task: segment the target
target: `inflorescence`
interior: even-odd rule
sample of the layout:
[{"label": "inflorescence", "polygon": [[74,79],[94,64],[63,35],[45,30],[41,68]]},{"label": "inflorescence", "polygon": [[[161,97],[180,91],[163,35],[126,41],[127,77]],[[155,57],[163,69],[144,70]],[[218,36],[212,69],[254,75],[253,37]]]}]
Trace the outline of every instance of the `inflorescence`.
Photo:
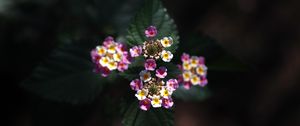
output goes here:
[{"label": "inflorescence", "polygon": [[108,37],[104,40],[102,45],[97,46],[96,48],[91,51],[92,60],[95,65],[94,72],[99,73],[104,77],[106,77],[112,72],[110,71],[118,70],[119,72],[123,72],[128,69],[128,65],[131,64],[131,59],[141,56],[145,57],[144,68],[139,74],[139,78],[132,80],[130,84],[131,89],[135,91],[135,95],[139,102],[140,108],[145,111],[149,110],[151,106],[155,108],[163,107],[168,109],[172,107],[174,103],[171,96],[174,91],[178,88],[180,83],[185,87],[183,88],[189,89],[193,85],[199,85],[203,88],[207,83],[206,74],[207,76],[207,68],[205,65],[204,57],[190,56],[184,52],[181,58],[182,64],[178,65],[178,67],[182,73],[178,77],[178,79],[166,79],[168,74],[168,69],[164,66],[159,66],[156,61],[161,60],[165,62],[169,62],[173,59],[173,54],[169,51],[167,51],[167,48],[171,47],[173,43],[173,39],[170,37],[164,37],[160,39],[155,39],[157,34],[157,30],[155,26],[149,26],[144,32],[147,39],[142,45],[136,45],[129,49],[129,52],[125,45],[119,42],[115,42],[112,37]]},{"label": "inflorescence", "polygon": [[190,56],[189,54],[183,53],[181,57],[182,64],[178,66],[182,73],[178,78],[179,82],[183,84],[184,88],[189,89],[190,89],[191,85],[198,85],[202,87],[204,87],[208,82],[206,77],[207,75],[207,68],[205,64],[205,58],[201,56],[200,57],[194,56]]}]

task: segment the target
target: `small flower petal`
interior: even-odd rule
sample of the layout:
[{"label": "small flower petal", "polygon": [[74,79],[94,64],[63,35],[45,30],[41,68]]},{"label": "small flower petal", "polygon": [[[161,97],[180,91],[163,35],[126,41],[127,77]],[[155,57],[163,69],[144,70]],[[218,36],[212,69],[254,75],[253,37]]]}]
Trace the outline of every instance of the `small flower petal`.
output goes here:
[{"label": "small flower petal", "polygon": [[141,80],[145,82],[147,82],[151,80],[151,73],[146,70],[144,70],[139,73],[140,77]]},{"label": "small flower petal", "polygon": [[162,101],[160,98],[160,96],[158,96],[154,95],[152,98],[151,103],[154,108],[156,108],[161,107]]},{"label": "small flower petal", "polygon": [[138,100],[144,100],[148,94],[148,91],[143,89],[144,90],[138,90],[136,94],[134,95],[136,96]]},{"label": "small flower petal", "polygon": [[167,88],[170,89],[172,90],[170,91],[175,91],[179,86],[178,81],[175,79],[169,79],[166,83]]},{"label": "small flower petal", "polygon": [[174,103],[171,97],[167,98],[163,98],[162,101],[162,106],[167,109],[171,108],[172,107]]},{"label": "small flower petal", "polygon": [[132,81],[131,81],[130,85],[131,89],[137,91],[142,89],[143,88],[143,84],[141,80],[140,79],[136,79]]},{"label": "small flower petal", "polygon": [[155,37],[157,34],[157,30],[155,26],[149,26],[145,31],[145,33],[146,37],[150,38],[151,37]]},{"label": "small flower petal", "polygon": [[161,54],[161,57],[164,62],[170,62],[173,57],[173,54],[169,51],[167,51],[163,50]]},{"label": "small flower petal", "polygon": [[194,85],[200,84],[200,77],[196,76],[198,75],[193,75],[191,78],[191,83]]},{"label": "small flower petal", "polygon": [[145,62],[144,66],[146,70],[153,71],[154,71],[157,65],[156,66],[156,61],[153,59],[147,59]]},{"label": "small flower petal", "polygon": [[167,68],[162,66],[163,67],[158,67],[160,68],[156,70],[156,76],[159,78],[165,78],[167,75]]},{"label": "small flower petal", "polygon": [[142,99],[139,103],[141,111],[142,110],[146,111],[150,109],[151,105],[151,100],[147,98],[143,100]]},{"label": "small flower petal", "polygon": [[164,37],[164,38],[160,40],[160,41],[162,45],[162,46],[166,48],[171,46],[173,43],[173,39],[170,37]]},{"label": "small flower petal", "polygon": [[131,57],[137,57],[141,55],[142,53],[142,47],[140,46],[135,46],[131,48],[130,47],[130,51]]},{"label": "small flower petal", "polygon": [[181,57],[181,61],[184,62],[189,62],[190,56],[189,54],[185,53],[183,53]]}]

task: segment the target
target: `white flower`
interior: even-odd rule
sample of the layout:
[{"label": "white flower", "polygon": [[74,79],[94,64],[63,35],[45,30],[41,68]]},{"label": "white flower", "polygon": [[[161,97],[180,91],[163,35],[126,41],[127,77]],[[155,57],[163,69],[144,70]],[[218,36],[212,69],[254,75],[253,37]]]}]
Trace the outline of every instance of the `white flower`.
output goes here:
[{"label": "white flower", "polygon": [[139,73],[140,77],[140,79],[144,81],[145,82],[147,82],[151,80],[151,73],[146,70],[144,70]]},{"label": "white flower", "polygon": [[170,62],[173,57],[173,54],[169,51],[167,51],[163,50],[161,54],[161,57],[164,62]]},{"label": "white flower", "polygon": [[172,95],[172,91],[171,90],[166,88],[167,87],[162,87],[162,90],[160,90],[160,93],[163,98],[167,98]]},{"label": "white flower", "polygon": [[106,54],[107,50],[104,46],[97,46],[96,48],[98,55],[103,56]]},{"label": "white flower", "polygon": [[173,43],[173,39],[170,37],[164,37],[164,38],[160,40],[160,41],[162,45],[162,46],[166,48],[166,47],[170,47]]},{"label": "white flower", "polygon": [[107,52],[113,54],[117,51],[116,46],[114,43],[112,45],[111,43],[108,47]]},{"label": "white flower", "polygon": [[118,63],[113,61],[110,61],[107,66],[108,69],[112,71],[113,70],[117,69]]},{"label": "white flower", "polygon": [[200,84],[200,77],[196,76],[198,75],[193,75],[191,78],[191,83],[194,85]]},{"label": "white flower", "polygon": [[183,68],[183,70],[191,70],[192,67],[191,66],[189,62],[183,62],[182,66]]},{"label": "white flower", "polygon": [[160,96],[158,96],[154,95],[152,98],[151,103],[154,108],[161,107],[162,101],[160,98]]},{"label": "white flower", "polygon": [[110,61],[111,60],[107,57],[102,57],[99,61],[100,65],[104,67],[108,66],[108,64]]},{"label": "white flower", "polygon": [[191,79],[192,73],[189,71],[184,71],[182,75],[184,81],[189,81]]},{"label": "white flower", "polygon": [[190,60],[191,66],[193,67],[197,67],[199,63],[199,58],[195,56],[192,56]]},{"label": "white flower", "polygon": [[143,89],[144,90],[138,90],[136,94],[134,95],[136,96],[138,100],[144,100],[148,94],[148,91]]},{"label": "white flower", "polygon": [[198,74],[202,76],[205,76],[207,71],[207,67],[204,65],[198,65],[200,66],[196,68],[197,75]]},{"label": "white flower", "polygon": [[120,53],[117,53],[113,54],[113,57],[114,61],[119,62],[122,60],[122,54]]}]

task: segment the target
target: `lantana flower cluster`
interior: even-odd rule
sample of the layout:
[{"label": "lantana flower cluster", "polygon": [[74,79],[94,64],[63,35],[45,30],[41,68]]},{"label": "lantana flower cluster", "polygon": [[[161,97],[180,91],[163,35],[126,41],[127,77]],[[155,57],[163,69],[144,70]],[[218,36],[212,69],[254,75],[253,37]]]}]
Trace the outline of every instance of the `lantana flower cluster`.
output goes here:
[{"label": "lantana flower cluster", "polygon": [[148,39],[142,44],[144,45],[135,46],[130,49],[130,53],[132,57],[137,57],[141,55],[145,57],[144,69],[139,74],[140,78],[131,81],[130,85],[132,90],[136,91],[135,95],[139,101],[140,108],[145,111],[150,109],[151,105],[154,108],[163,107],[168,109],[172,107],[174,103],[171,97],[172,93],[178,88],[178,84],[177,79],[170,79],[165,82],[164,80],[167,75],[167,68],[163,66],[160,67],[159,68],[155,61],[161,58],[165,62],[170,62],[174,55],[169,51],[164,50],[169,47],[173,44],[173,39],[170,37],[165,37],[161,39],[153,39],[157,34],[157,29],[153,26],[149,26],[145,31],[145,35]]},{"label": "lantana flower cluster", "polygon": [[154,108],[162,107],[167,108],[167,109],[172,107],[174,103],[171,97],[172,93],[179,87],[178,83],[176,79],[170,79],[165,82],[164,79],[167,75],[167,68],[165,67],[161,67],[157,68],[157,65],[154,59],[147,59],[144,64],[145,70],[142,70],[139,74],[140,78],[139,79],[135,79],[131,81],[130,86],[132,90],[136,91],[135,95],[139,101],[140,108],[145,111],[149,110],[151,106]]},{"label": "lantana flower cluster", "polygon": [[91,51],[91,56],[92,60],[95,65],[94,72],[99,73],[104,77],[108,76],[113,70],[117,70],[121,72],[122,72],[128,69],[128,66],[131,62],[131,57],[126,47],[123,43],[115,42],[113,38],[109,36],[104,40],[102,45],[96,46],[96,48]]},{"label": "lantana flower cluster", "polygon": [[170,62],[173,57],[173,55],[170,51],[164,50],[169,47],[173,44],[173,39],[170,37],[164,37],[161,39],[155,39],[153,38],[157,35],[157,31],[156,27],[152,26],[149,26],[145,31],[145,35],[148,39],[142,44],[144,45],[139,45],[135,46],[130,49],[130,53],[132,57],[137,57],[141,55],[142,55],[146,58],[156,59],[156,60],[161,58],[164,62]]},{"label": "lantana flower cluster", "polygon": [[206,77],[207,75],[207,68],[205,64],[205,58],[201,56],[190,56],[189,54],[185,53],[183,53],[181,57],[182,64],[178,65],[178,67],[182,72],[182,74],[178,76],[178,81],[183,84],[184,88],[189,89],[190,89],[191,85],[198,85],[202,87],[204,87],[208,82]]}]

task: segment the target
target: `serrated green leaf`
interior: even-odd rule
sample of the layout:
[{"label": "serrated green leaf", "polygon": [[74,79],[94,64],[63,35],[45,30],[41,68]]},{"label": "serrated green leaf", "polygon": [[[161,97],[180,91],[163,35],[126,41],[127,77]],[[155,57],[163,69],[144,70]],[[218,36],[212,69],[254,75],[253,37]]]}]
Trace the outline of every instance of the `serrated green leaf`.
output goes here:
[{"label": "serrated green leaf", "polygon": [[137,102],[133,102],[128,108],[125,114],[122,122],[124,126],[173,126],[174,124],[174,120],[173,113],[175,113],[171,110],[162,108],[151,108],[150,110],[146,111],[140,110],[140,109]]},{"label": "serrated green leaf", "polygon": [[34,70],[32,75],[20,85],[29,91],[42,97],[56,101],[60,101],[74,104],[91,102],[99,93],[106,82],[101,76],[92,72],[93,68],[93,64],[90,60],[90,49],[81,45],[73,43],[65,45],[58,49],[54,50],[52,54]]},{"label": "serrated green leaf", "polygon": [[145,5],[141,10],[139,13],[137,13],[132,22],[132,23],[128,29],[127,41],[126,41],[128,45],[132,46],[137,45],[142,45],[145,40],[147,40],[147,39],[144,34],[144,30],[149,26],[152,25],[156,27],[158,31],[158,35],[156,37],[157,39],[161,39],[164,37],[172,36],[173,40],[173,45],[165,50],[169,50],[173,53],[175,53],[176,49],[178,48],[179,38],[177,30],[173,20],[168,14],[166,10],[163,6],[161,2],[158,0],[145,0],[147,1],[143,4]]},{"label": "serrated green leaf", "polygon": [[197,86],[193,86],[188,90],[181,86],[174,92],[173,91],[173,96],[175,99],[179,99],[185,101],[202,101],[206,99],[210,96],[210,93],[207,87],[202,88],[202,87]]}]

